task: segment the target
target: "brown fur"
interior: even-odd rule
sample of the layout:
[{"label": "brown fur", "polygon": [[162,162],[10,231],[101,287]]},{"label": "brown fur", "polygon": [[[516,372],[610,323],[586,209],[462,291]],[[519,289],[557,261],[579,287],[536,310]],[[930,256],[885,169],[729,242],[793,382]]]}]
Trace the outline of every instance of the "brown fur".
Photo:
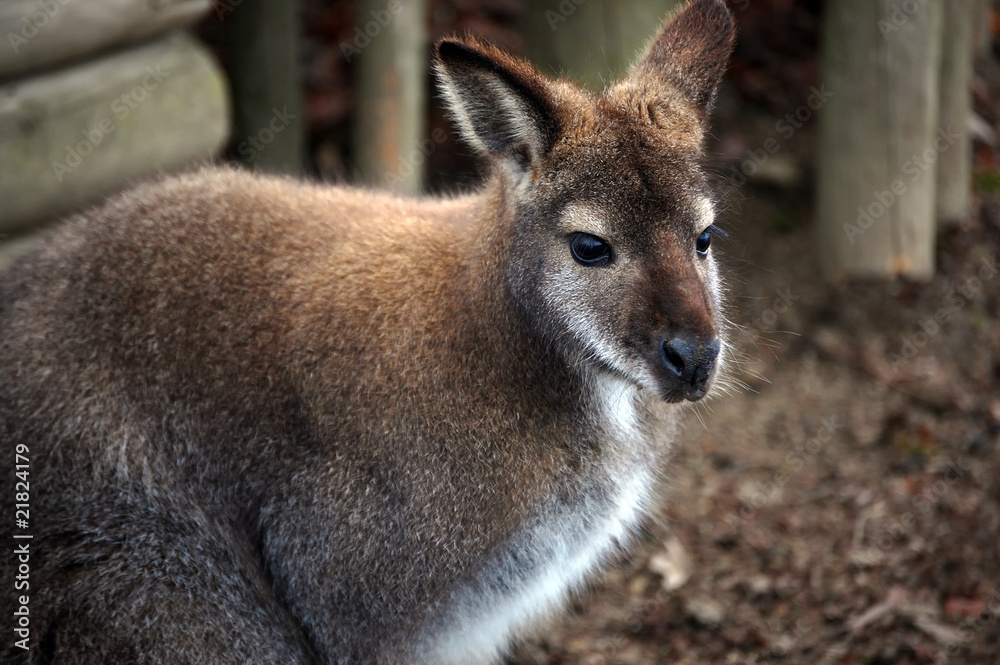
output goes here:
[{"label": "brown fur", "polygon": [[[668,26],[632,76],[598,97],[563,81],[547,81],[525,64],[475,41],[446,41],[439,45],[440,72],[466,136],[492,160],[494,174],[480,193],[454,199],[418,201],[215,168],[143,185],[65,223],[41,250],[21,261],[0,280],[0,436],[9,452],[25,444],[31,459],[31,651],[13,648],[9,630],[0,650],[2,662],[424,663],[474,600],[513,596],[543,562],[532,530],[577,514],[603,514],[631,471],[656,471],[666,462],[680,400],[659,357],[660,340],[677,332],[708,340],[722,333],[714,274],[692,251],[701,227],[697,201],[708,192],[700,164],[705,117],[732,41],[732,24],[721,0],[698,0]],[[565,235],[577,230],[569,210],[577,204],[601,210],[619,259],[612,268],[579,267],[570,260]],[[595,406],[595,385],[608,377],[633,385],[638,425],[632,437]],[[596,334],[620,351],[622,362],[599,358],[563,315],[584,306]],[[4,556],[2,615],[13,616],[15,560]],[[11,544],[13,475],[0,501],[7,516],[0,538]],[[561,284],[580,296],[559,295]]]}]

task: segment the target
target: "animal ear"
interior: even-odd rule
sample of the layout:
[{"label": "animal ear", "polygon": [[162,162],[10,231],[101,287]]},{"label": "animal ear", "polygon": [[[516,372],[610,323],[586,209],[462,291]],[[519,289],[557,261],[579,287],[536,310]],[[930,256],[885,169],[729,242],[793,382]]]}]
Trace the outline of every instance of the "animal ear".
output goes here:
[{"label": "animal ear", "polygon": [[733,16],[723,0],[693,0],[670,18],[650,43],[645,52],[628,77],[650,83],[664,83],[682,93],[686,99],[703,111],[706,117],[714,103],[718,87],[726,70],[735,40],[736,31]]},{"label": "animal ear", "polygon": [[445,39],[436,45],[436,70],[441,88],[464,138],[477,150],[510,161],[524,170],[545,155],[554,144],[558,133],[557,115],[547,81],[529,65],[497,49],[470,39]]}]

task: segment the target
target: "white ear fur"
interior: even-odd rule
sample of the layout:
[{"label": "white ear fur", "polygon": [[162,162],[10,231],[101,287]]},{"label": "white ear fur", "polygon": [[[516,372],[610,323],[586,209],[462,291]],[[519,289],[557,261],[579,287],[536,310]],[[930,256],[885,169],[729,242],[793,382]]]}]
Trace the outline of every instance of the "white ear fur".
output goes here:
[{"label": "white ear fur", "polygon": [[441,88],[451,113],[464,139],[479,152],[515,162],[524,166],[544,155],[552,146],[556,132],[556,117],[544,80],[527,65],[495,49],[471,41],[445,40],[437,45],[438,60],[436,70]]}]

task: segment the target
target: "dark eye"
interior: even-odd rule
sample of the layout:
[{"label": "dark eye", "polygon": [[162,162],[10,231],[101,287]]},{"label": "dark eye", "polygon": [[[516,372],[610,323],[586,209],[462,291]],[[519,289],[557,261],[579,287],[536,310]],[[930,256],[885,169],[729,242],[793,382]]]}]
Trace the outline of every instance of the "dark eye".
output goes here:
[{"label": "dark eye", "polygon": [[604,266],[610,264],[612,257],[611,247],[604,240],[586,233],[578,232],[569,235],[569,244],[574,259],[581,264],[591,266]]},{"label": "dark eye", "polygon": [[696,250],[699,255],[703,257],[707,255],[708,250],[711,244],[712,236],[714,235],[725,236],[724,232],[714,225],[711,225],[701,233],[697,239],[696,244]]},{"label": "dark eye", "polygon": [[699,255],[706,255],[711,243],[711,234],[707,229],[699,236],[696,242],[696,249]]}]

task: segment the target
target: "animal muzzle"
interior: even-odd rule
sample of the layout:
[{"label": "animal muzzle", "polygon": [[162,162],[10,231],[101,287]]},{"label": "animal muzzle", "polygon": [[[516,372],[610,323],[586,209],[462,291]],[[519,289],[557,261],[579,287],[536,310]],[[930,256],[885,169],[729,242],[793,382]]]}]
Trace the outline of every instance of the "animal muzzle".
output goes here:
[{"label": "animal muzzle", "polygon": [[668,334],[661,342],[660,354],[668,380],[667,398],[671,401],[680,401],[684,399],[691,401],[697,401],[705,395],[709,378],[714,368],[721,349],[721,341],[717,338],[699,338],[685,334],[673,335]]}]

